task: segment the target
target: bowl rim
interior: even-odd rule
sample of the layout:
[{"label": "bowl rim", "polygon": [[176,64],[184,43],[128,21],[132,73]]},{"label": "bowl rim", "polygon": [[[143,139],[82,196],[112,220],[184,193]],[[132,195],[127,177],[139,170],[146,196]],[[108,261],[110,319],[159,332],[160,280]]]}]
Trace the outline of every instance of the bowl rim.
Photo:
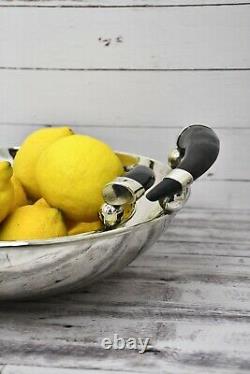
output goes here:
[{"label": "bowl rim", "polygon": [[[52,245],[68,243],[68,242],[72,243],[73,242],[89,240],[99,238],[104,238],[112,236],[121,235],[131,231],[135,228],[146,225],[150,222],[162,219],[163,217],[173,215],[171,214],[164,214],[162,211],[162,215],[157,217],[151,218],[142,222],[137,223],[130,226],[121,226],[110,230],[104,231],[101,230],[97,231],[92,231],[85,233],[78,234],[58,237],[54,238],[46,239],[41,240],[41,239],[24,240],[0,241],[0,249],[21,247],[36,246]],[[140,161],[141,160],[150,164],[156,164],[160,166],[160,167],[164,167],[164,164],[160,161],[150,157],[132,153],[120,151],[113,151],[118,154],[129,156],[136,158]],[[7,147],[10,149],[18,149],[18,147]],[[3,147],[0,147],[0,149],[8,149]]]},{"label": "bowl rim", "polygon": [[169,214],[164,214],[158,217],[154,218],[135,224],[131,226],[123,227],[119,227],[111,230],[105,231],[93,231],[86,233],[72,235],[68,236],[64,236],[56,238],[40,240],[31,240],[27,241],[23,240],[23,241],[19,240],[15,241],[0,241],[0,250],[20,247],[39,246],[62,244],[77,242],[79,241],[92,240],[110,237],[119,236],[125,234],[150,223],[159,221],[164,218],[169,217],[173,215],[173,213]]}]

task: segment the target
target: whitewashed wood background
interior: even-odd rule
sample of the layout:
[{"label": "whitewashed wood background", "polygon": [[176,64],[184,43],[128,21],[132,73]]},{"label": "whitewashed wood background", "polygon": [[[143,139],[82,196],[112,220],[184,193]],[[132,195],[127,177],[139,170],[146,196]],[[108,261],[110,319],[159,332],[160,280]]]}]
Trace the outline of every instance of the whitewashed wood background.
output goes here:
[{"label": "whitewashed wood background", "polygon": [[168,151],[174,146],[176,136],[181,128],[191,123],[204,123],[214,127],[221,138],[221,155],[213,169],[195,186],[190,205],[196,207],[249,208],[250,182],[249,160],[250,130],[250,3],[246,1],[226,0],[70,0],[5,1],[0,2],[0,144],[19,144],[26,134],[38,127],[47,124],[70,124],[76,129],[99,137],[109,142],[114,148],[144,153],[165,161]]},{"label": "whitewashed wood background", "polygon": [[[194,373],[229,374],[249,373],[250,362],[249,303],[249,258],[250,228],[249,224],[250,168],[250,2],[239,0],[50,0],[24,1],[0,0],[0,145],[17,145],[32,130],[45,125],[71,124],[75,129],[102,138],[118,149],[151,155],[164,161],[169,150],[174,146],[176,136],[182,127],[191,123],[204,123],[214,127],[221,139],[221,153],[217,163],[200,182],[195,183],[189,209],[184,210],[154,248],[135,262],[122,273],[92,287],[88,291],[36,303],[0,304],[0,374],[15,374],[52,373],[57,374],[104,373],[137,372],[189,374]],[[144,355],[125,351],[106,354],[100,346],[100,337],[112,335],[117,331],[122,336],[150,336],[153,340],[153,349]]]}]

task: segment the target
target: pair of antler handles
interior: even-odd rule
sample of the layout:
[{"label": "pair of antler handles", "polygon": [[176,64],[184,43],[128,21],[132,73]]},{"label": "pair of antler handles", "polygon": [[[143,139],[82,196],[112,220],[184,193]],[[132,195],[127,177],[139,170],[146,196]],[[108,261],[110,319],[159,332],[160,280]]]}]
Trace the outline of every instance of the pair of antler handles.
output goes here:
[{"label": "pair of antler handles", "polygon": [[[177,140],[177,149],[173,152],[170,160],[172,169],[162,181],[151,189],[145,196],[150,201],[159,201],[160,203],[164,200],[173,201],[175,196],[180,194],[198,178],[208,170],[215,161],[219,153],[220,143],[218,138],[214,131],[209,127],[201,125],[191,125],[182,131]],[[104,187],[103,194],[105,202],[100,212],[100,216],[106,228],[111,228],[116,226],[124,220],[126,216],[126,206],[134,207],[137,200],[144,195],[147,190],[152,187],[155,181],[155,176],[153,170],[148,167],[141,165],[137,165],[121,177],[116,178],[113,182],[109,183]],[[127,219],[132,215],[127,214]]]}]

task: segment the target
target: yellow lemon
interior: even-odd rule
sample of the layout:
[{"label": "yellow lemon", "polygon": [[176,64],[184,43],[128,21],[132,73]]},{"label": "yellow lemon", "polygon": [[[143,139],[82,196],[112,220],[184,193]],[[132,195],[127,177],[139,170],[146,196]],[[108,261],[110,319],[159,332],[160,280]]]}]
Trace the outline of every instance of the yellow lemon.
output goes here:
[{"label": "yellow lemon", "polygon": [[28,205],[17,208],[13,213],[8,216],[6,220],[2,223],[0,231],[0,240],[24,240],[41,239],[45,239],[63,236],[67,235],[67,231],[61,213],[57,209],[39,205],[40,204],[34,205]]},{"label": "yellow lemon", "polygon": [[65,214],[67,218],[76,221],[85,221],[89,222],[98,220],[98,212],[103,202],[102,191],[105,184],[123,173],[123,168],[119,159],[108,145],[94,138],[83,135],[74,135],[62,138],[53,143],[43,151],[38,161],[36,171],[36,177],[40,192],[50,205],[59,209]]},{"label": "yellow lemon", "polygon": [[38,200],[34,203],[34,206],[40,206],[50,208],[50,206],[44,198],[42,198]]},{"label": "yellow lemon", "polygon": [[72,135],[72,130],[67,127],[60,127],[56,128],[43,128],[36,131],[29,135],[25,140],[21,146],[15,157],[13,166],[14,174],[19,180],[25,189],[27,194],[30,198],[35,199],[41,197],[36,181],[35,176],[35,167],[38,159],[42,151],[51,144],[58,139],[67,136]]},{"label": "yellow lemon", "polygon": [[11,178],[13,173],[13,171],[10,163],[6,161],[1,161],[0,164],[0,223],[4,220],[11,210],[14,198],[14,190],[13,186],[11,182]]},{"label": "yellow lemon", "polygon": [[74,223],[68,230],[68,235],[74,235],[88,232],[92,231],[96,231],[101,229],[102,227],[102,225],[100,221],[94,221],[92,222],[82,222]]},{"label": "yellow lemon", "polygon": [[139,160],[139,157],[134,156],[120,153],[116,153],[116,154],[120,160],[123,166],[124,167],[133,166],[137,164],[138,164]]},{"label": "yellow lemon", "polygon": [[13,175],[11,179],[11,182],[13,186],[14,190],[14,197],[12,202],[11,211],[12,212],[16,209],[21,206],[27,205],[28,203],[28,201],[24,190],[19,180]]}]

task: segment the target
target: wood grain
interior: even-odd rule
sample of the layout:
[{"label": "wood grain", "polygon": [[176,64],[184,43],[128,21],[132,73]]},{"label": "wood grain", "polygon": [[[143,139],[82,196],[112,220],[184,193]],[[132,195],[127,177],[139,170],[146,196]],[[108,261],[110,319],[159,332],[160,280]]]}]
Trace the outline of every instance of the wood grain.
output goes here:
[{"label": "wood grain", "polygon": [[[11,365],[6,365],[3,370],[1,374],[33,374],[34,372],[38,374],[44,373],[49,374],[108,374],[113,373],[111,374],[130,373],[138,373],[137,369],[126,370],[126,368],[120,368],[119,370],[115,370],[109,371],[111,370],[95,369],[84,369],[54,368],[48,367],[44,368],[35,366]],[[190,369],[192,369],[192,374],[199,374],[201,369],[194,366],[192,368],[187,369],[180,365],[173,365],[172,363],[170,370],[174,370],[174,373],[181,374],[190,374]],[[244,372],[233,369],[227,368],[229,369],[220,369],[220,374],[236,374]],[[218,373],[217,369],[211,368],[206,368],[206,374],[213,374]],[[148,373],[148,371],[140,370],[139,373],[142,374]],[[166,374],[166,370],[161,371],[156,372],[162,374],[162,373]],[[170,372],[173,373],[173,371]]]},{"label": "wood grain", "polygon": [[[110,374],[109,370],[102,370],[96,369],[98,370],[92,369],[91,370],[85,369],[79,369],[81,370],[76,369],[72,369],[68,368],[69,369],[61,368],[52,368],[46,367],[46,369],[45,369],[41,367],[34,366],[12,365],[6,365],[2,371],[1,370],[1,374],[34,374],[34,373],[38,374],[42,374],[46,371],[46,374],[102,374]],[[118,374],[122,371],[113,371],[112,369],[112,374]]]},{"label": "wood grain", "polygon": [[[117,148],[149,155],[164,161],[168,150],[174,146],[176,135],[182,126],[199,122],[214,126],[222,141],[221,155],[214,167],[201,181],[194,184],[188,208],[179,213],[169,229],[152,249],[122,272],[81,292],[37,302],[15,303],[0,303],[0,374],[84,374],[111,373],[239,374],[250,373],[250,303],[250,240],[249,107],[250,85],[249,20],[250,5],[248,1],[228,0],[115,0],[17,0],[0,2],[0,145],[19,144],[25,135],[42,125],[68,123],[76,129],[101,138]],[[151,346],[144,355],[131,351],[105,351],[101,346],[102,337],[112,337],[115,332],[122,337],[150,337]]]},{"label": "wood grain", "polygon": [[[249,47],[250,24],[250,5],[242,7],[197,7],[173,8],[113,9],[91,8],[80,11],[76,9],[7,8],[0,11],[0,67],[5,68],[79,69],[210,69],[238,69],[250,68],[250,53]],[[57,22],[53,22],[56,16]]]},{"label": "wood grain", "polygon": [[[237,253],[244,255],[247,253],[241,251],[239,247],[240,244],[248,246],[250,242],[250,231],[249,210],[243,210],[239,209],[232,210],[224,208],[226,209],[205,209],[187,208],[182,210],[176,217],[174,222],[169,228],[165,236],[161,237],[160,242],[168,241],[180,243],[185,247],[185,251],[189,251],[195,254],[200,254],[215,255],[217,252],[210,252],[209,244],[217,243],[216,251],[223,250],[218,254],[225,255],[229,254],[233,256],[233,252],[237,246],[238,248]],[[186,247],[190,242],[190,244],[198,242],[200,247],[196,247],[194,252]],[[232,245],[232,251],[225,245],[230,245]],[[209,221],[206,229],[204,228]],[[183,231],[178,228],[182,227]],[[178,248],[174,250],[178,252]],[[202,248],[201,252],[198,251]]]},{"label": "wood grain", "polygon": [[[249,296],[250,272],[249,232],[250,212],[211,210],[186,209],[177,216],[170,229],[154,247],[121,273],[115,275],[102,283],[94,285],[85,291],[37,302],[15,303],[0,303],[0,364],[5,365],[2,370],[2,374],[44,373],[61,374],[85,373],[92,368],[94,372],[121,372],[148,373],[153,371],[159,373],[238,373],[248,372],[250,365],[249,357],[250,341],[249,323],[250,319]],[[105,351],[101,346],[101,338],[110,337],[115,333],[124,338],[132,336],[150,337],[151,345],[145,354],[141,355],[133,351]]]}]

